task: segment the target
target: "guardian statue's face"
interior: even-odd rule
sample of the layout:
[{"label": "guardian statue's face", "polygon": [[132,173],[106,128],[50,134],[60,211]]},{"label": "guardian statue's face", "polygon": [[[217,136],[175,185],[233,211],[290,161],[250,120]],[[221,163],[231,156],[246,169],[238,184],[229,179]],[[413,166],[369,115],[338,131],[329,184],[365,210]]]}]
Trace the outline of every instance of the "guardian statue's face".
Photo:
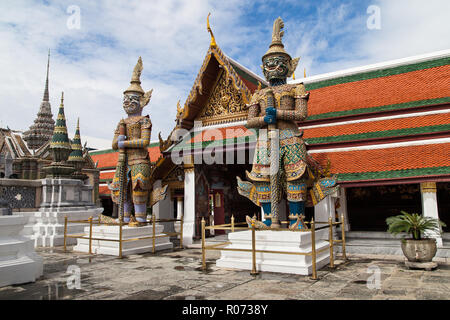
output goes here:
[{"label": "guardian statue's face", "polygon": [[136,94],[125,93],[123,99],[123,107],[125,111],[128,115],[137,114],[141,112],[141,108],[140,101],[141,96]]},{"label": "guardian statue's face", "polygon": [[277,79],[282,80],[286,80],[289,70],[288,65],[289,67],[289,60],[287,56],[281,55],[271,55],[264,58],[263,63],[263,72],[265,77],[267,81],[271,82]]}]

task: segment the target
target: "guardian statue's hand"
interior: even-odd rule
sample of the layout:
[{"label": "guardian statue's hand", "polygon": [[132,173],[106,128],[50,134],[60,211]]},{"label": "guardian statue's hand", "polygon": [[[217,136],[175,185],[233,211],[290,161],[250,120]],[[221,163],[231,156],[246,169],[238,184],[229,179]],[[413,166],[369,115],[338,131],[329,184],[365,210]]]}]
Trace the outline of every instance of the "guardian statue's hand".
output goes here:
[{"label": "guardian statue's hand", "polygon": [[264,122],[268,124],[272,124],[276,123],[276,118],[273,116],[266,115],[264,118]]},{"label": "guardian statue's hand", "polygon": [[124,141],[126,140],[126,136],[124,135],[119,135],[117,140],[118,142],[118,148],[123,149],[124,147]]},{"label": "guardian statue's hand", "polygon": [[266,110],[266,115],[271,116],[273,116],[276,120],[276,109],[273,107],[267,107]]}]

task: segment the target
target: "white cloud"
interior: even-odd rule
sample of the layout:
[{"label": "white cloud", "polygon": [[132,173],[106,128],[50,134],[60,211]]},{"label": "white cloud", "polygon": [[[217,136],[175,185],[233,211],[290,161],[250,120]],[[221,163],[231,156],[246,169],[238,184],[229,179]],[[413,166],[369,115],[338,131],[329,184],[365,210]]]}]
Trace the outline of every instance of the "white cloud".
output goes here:
[{"label": "white cloud", "polygon": [[371,62],[376,62],[406,57],[450,48],[450,2],[446,0],[430,0],[426,1],[416,0],[399,0],[395,1],[383,0],[374,2],[381,8],[381,30],[367,30],[362,38],[358,49],[367,54],[368,58]]},{"label": "white cloud", "polygon": [[351,5],[334,2],[322,2],[317,5],[315,15],[304,20],[300,17],[286,21],[286,47],[297,56],[301,56],[300,67],[306,67],[308,75],[313,75],[390,60],[412,56],[450,48],[450,2],[446,0],[431,0],[427,1],[415,0],[374,0],[373,3],[368,2],[367,6],[372,4],[379,6],[381,13],[381,30],[368,30],[366,22],[369,17],[367,10],[361,3]]}]

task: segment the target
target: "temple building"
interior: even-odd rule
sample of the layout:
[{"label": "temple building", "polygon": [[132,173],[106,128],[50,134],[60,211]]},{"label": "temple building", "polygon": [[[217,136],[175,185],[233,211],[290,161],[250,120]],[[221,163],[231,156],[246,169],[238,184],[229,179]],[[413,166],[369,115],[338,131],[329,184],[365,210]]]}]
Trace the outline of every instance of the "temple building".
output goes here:
[{"label": "temple building", "polygon": [[[47,178],[47,172],[43,169],[50,165],[54,159],[50,149],[55,127],[49,96],[49,73],[50,53],[49,51],[47,66],[47,70],[43,98],[36,118],[27,131],[23,132],[6,128],[0,128],[0,178],[7,178],[31,180],[42,179]],[[73,141],[69,141],[73,150],[69,163],[77,167],[77,173],[73,178],[77,179],[81,178],[85,179],[87,183],[93,186],[93,200],[97,202],[98,196],[98,189],[99,171],[88,152],[87,148],[81,146],[78,121],[77,127]]]},{"label": "temple building", "polygon": [[[299,124],[310,155],[332,174],[338,176],[339,192],[328,197],[314,207],[307,208],[307,215],[325,214],[334,218],[345,215],[347,230],[357,233],[385,233],[387,229],[385,218],[399,214],[401,210],[441,219],[448,225],[443,231],[448,233],[450,224],[450,50],[438,52],[292,80],[287,83],[303,83],[310,94],[307,119]],[[248,104],[252,94],[258,87],[267,85],[265,80],[224,54],[212,37],[209,49],[183,108],[177,107],[176,125],[167,139],[152,143],[148,150],[153,166],[153,182],[155,186],[169,185],[169,196],[151,209],[157,216],[166,218],[184,215],[184,240],[187,244],[200,235],[200,221],[204,217],[209,225],[228,223],[232,215],[239,221],[244,221],[245,215],[261,214],[260,208],[238,194],[236,188],[236,175],[245,178],[245,170],[250,170],[256,141],[256,132],[245,127]],[[102,150],[89,153],[100,169],[100,197],[107,213],[114,213],[107,184],[113,177],[118,154],[115,150]],[[438,245],[442,247],[442,239],[438,237]]]}]

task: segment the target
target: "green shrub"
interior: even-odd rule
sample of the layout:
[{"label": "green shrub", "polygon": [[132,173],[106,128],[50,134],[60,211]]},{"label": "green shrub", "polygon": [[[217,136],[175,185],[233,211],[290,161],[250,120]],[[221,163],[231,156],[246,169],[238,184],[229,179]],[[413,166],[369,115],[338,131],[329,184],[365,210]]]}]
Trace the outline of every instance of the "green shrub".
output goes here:
[{"label": "green shrub", "polygon": [[425,217],[421,215],[416,213],[410,214],[404,211],[401,211],[401,215],[390,217],[385,220],[388,226],[388,232],[395,235],[401,232],[405,232],[411,234],[414,240],[420,240],[423,234],[427,231],[431,231],[441,233],[441,226],[447,226],[443,222],[433,218],[429,217]]}]

